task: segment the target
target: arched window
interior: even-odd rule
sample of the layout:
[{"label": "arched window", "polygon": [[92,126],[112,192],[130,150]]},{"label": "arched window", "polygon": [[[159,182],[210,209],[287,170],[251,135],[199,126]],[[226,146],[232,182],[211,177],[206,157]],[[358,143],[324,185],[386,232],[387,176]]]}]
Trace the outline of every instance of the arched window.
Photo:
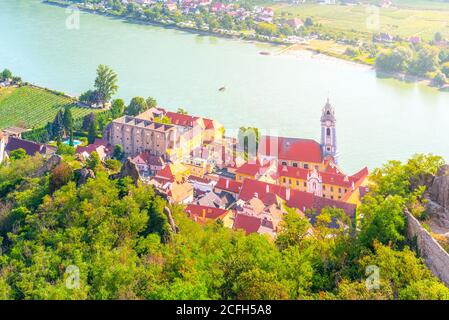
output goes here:
[{"label": "arched window", "polygon": [[327,136],[330,136],[331,135],[331,131],[330,128],[327,128],[326,131]]}]

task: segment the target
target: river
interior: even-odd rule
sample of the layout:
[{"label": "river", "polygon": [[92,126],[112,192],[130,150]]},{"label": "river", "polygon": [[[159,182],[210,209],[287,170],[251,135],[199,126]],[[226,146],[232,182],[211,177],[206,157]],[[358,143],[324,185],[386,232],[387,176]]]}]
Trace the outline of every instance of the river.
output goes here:
[{"label": "river", "polygon": [[[94,14],[81,13],[79,29],[66,28],[66,20],[69,16],[64,8],[44,4],[37,0],[0,0],[0,68],[7,67],[27,81],[75,95],[79,94],[92,86],[98,64],[108,64],[118,73],[120,88],[116,96],[128,101],[134,96],[154,96],[161,106],[174,110],[181,106],[190,113],[216,119],[225,125],[230,135],[240,126],[256,126],[268,132],[288,136],[319,139],[321,110],[328,96],[336,109],[338,144],[341,166],[350,173],[366,165],[373,169],[390,159],[404,160],[415,153],[430,152],[449,158],[449,93],[440,93],[436,89],[413,83],[404,83],[396,80],[377,78],[374,71],[367,67],[307,53],[278,55],[279,47],[194,34],[182,31],[153,26],[135,24]],[[259,51],[269,51],[271,55],[260,55]],[[227,86],[225,91],[217,91],[221,86]]]}]

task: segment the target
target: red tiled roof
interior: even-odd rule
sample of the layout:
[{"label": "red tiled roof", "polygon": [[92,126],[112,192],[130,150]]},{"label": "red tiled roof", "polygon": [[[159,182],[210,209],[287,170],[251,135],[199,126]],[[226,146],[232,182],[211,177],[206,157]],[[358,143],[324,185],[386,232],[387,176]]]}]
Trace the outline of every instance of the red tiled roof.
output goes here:
[{"label": "red tiled roof", "polygon": [[106,151],[109,151],[107,147],[109,146],[109,144],[106,140],[100,139],[96,138],[98,139],[95,139],[94,143],[90,144],[86,146],[81,146],[77,147],[76,152],[77,154],[81,154],[85,152],[89,154],[97,150],[98,147],[103,146],[106,148]]},{"label": "red tiled roof", "polygon": [[[234,180],[223,178],[220,177],[215,187],[222,190],[238,194],[240,191],[242,185],[243,184]],[[228,183],[228,187],[227,185]]]},{"label": "red tiled roof", "polygon": [[171,112],[167,112],[166,115],[171,121],[173,124],[177,125],[193,127],[196,120],[199,119],[198,117]]},{"label": "red tiled roof", "polygon": [[213,207],[199,205],[193,204],[188,204],[186,208],[185,207],[185,212],[191,216],[195,216],[201,219],[203,216],[203,214],[205,214],[205,218],[210,219],[214,219],[214,220],[219,218],[227,212],[227,210]]},{"label": "red tiled roof", "polygon": [[284,160],[288,160],[321,163],[323,159],[320,144],[314,140],[307,139],[279,137],[267,136],[262,136],[259,145],[259,154],[266,156],[277,156],[278,159]]},{"label": "red tiled roof", "polygon": [[137,164],[145,164],[157,166],[162,166],[164,165],[164,161],[163,160],[160,156],[156,156],[152,155],[148,152],[142,152],[132,159],[133,162]]},{"label": "red tiled roof", "polygon": [[234,222],[233,227],[236,230],[242,229],[245,231],[246,235],[257,232],[258,231],[260,227],[262,222],[261,219],[257,217],[244,214],[236,214]]},{"label": "red tiled roof", "polygon": [[189,175],[188,180],[193,181],[198,181],[196,182],[207,184],[211,182],[211,180],[206,178],[196,177],[198,176]]},{"label": "red tiled roof", "polygon": [[214,125],[213,120],[205,118],[203,118],[204,126],[205,124],[205,129],[214,129]]},{"label": "red tiled roof", "polygon": [[260,199],[267,205],[272,204],[275,199],[275,195],[276,195],[286,201],[287,206],[304,211],[307,209],[314,209],[319,212],[327,206],[329,206],[343,209],[349,216],[353,216],[356,206],[352,204],[348,204],[344,202],[317,196],[311,193],[290,189],[280,186],[250,179],[245,179],[242,186],[239,196],[239,200],[248,201],[256,195]]},{"label": "red tiled roof", "polygon": [[258,160],[254,163],[250,163],[246,162],[236,170],[237,175],[238,174],[243,174],[252,176],[256,176],[258,174],[263,174],[269,166],[262,166]]},{"label": "red tiled roof", "polygon": [[172,173],[169,165],[167,165],[162,168],[162,169],[158,171],[155,177],[159,179],[167,180],[172,181],[174,181],[174,176]]}]

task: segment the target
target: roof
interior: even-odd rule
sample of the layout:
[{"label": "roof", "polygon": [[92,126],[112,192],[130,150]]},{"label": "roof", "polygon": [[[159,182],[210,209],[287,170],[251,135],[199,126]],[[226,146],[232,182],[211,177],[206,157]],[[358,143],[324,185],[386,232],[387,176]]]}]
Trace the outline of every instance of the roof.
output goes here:
[{"label": "roof", "polygon": [[85,152],[89,154],[90,154],[95,151],[97,151],[98,148],[103,146],[106,149],[108,149],[109,144],[106,140],[96,138],[98,139],[95,139],[94,143],[90,144],[86,146],[81,146],[77,147],[76,152],[77,154],[81,154]]},{"label": "roof", "polygon": [[203,117],[204,126],[205,124],[205,129],[214,129],[214,121],[210,119],[204,118]]},{"label": "roof", "polygon": [[307,162],[321,163],[323,159],[320,144],[314,140],[310,139],[290,138],[284,137],[262,136],[259,145],[259,154],[266,156],[275,157],[282,160],[289,160]]},{"label": "roof", "polygon": [[139,154],[131,160],[136,164],[142,164],[157,166],[163,166],[165,163],[162,157],[158,156],[152,155],[147,151],[146,151]]},{"label": "roof", "polygon": [[253,176],[255,176],[259,174],[263,174],[268,168],[268,166],[262,166],[258,160],[254,163],[252,163],[246,162],[236,170],[236,174],[243,174]]},{"label": "roof", "polygon": [[[359,180],[363,179],[368,175],[368,171],[367,167],[363,168],[363,169],[351,176],[346,175],[341,173],[325,172],[318,172],[319,176],[321,176],[323,184],[326,184],[344,187],[347,188],[351,188],[353,183],[357,183]],[[298,167],[286,166],[279,165],[278,168],[278,172],[279,176],[289,177],[298,179],[307,180],[307,177],[311,170]]]},{"label": "roof", "polygon": [[8,142],[5,149],[9,152],[19,149],[24,149],[28,155],[33,156],[37,153],[44,153],[45,151],[45,145],[41,144],[31,141],[21,139],[14,137],[9,137]]},{"label": "roof", "polygon": [[233,227],[236,231],[237,230],[241,229],[245,231],[246,235],[253,233],[256,233],[259,229],[262,223],[262,220],[258,217],[248,215],[244,214],[237,214],[236,213]]},{"label": "roof", "polygon": [[266,205],[270,205],[276,202],[276,197],[283,199],[288,207],[296,208],[304,212],[306,209],[314,209],[319,212],[326,207],[336,207],[344,210],[348,216],[353,216],[356,206],[357,205],[350,204],[340,201],[317,196],[312,193],[304,192],[264,182],[251,179],[245,179],[242,186],[239,196],[239,200],[248,201],[255,196],[261,199]]},{"label": "roof", "polygon": [[196,216],[197,217],[202,218],[204,213],[206,219],[211,219],[215,220],[227,213],[227,210],[218,208],[200,205],[194,204],[188,204],[184,211],[192,217],[192,216]]},{"label": "roof", "polygon": [[220,177],[215,187],[222,190],[238,194],[240,191],[242,185],[243,184],[234,180],[223,178]]},{"label": "roof", "polygon": [[184,126],[193,127],[195,122],[200,118],[197,117],[183,114],[171,112],[165,112],[167,113],[165,115],[169,118],[172,123],[172,124]]},{"label": "roof", "polygon": [[167,180],[172,181],[174,181],[174,176],[169,165],[167,165],[162,168],[162,169],[158,171],[155,177],[159,179]]}]

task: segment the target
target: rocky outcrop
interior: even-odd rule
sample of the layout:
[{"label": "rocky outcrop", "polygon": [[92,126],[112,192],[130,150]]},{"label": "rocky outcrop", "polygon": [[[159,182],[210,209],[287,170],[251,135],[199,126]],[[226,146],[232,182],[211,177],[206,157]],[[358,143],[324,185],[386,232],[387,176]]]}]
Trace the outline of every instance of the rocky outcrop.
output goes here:
[{"label": "rocky outcrop", "polygon": [[436,176],[433,177],[432,182],[428,185],[426,185],[427,191],[425,196],[427,199],[426,209],[429,216],[432,222],[444,228],[449,228],[449,165],[442,165],[438,170]]},{"label": "rocky outcrop", "polygon": [[48,172],[52,170],[61,163],[62,159],[61,156],[57,155],[58,154],[54,154],[49,158],[48,158],[40,168],[36,171],[35,176],[40,177],[44,175]]},{"label": "rocky outcrop", "polygon": [[117,174],[113,175],[114,180],[115,179],[121,179],[126,177],[130,177],[136,185],[141,178],[139,171],[136,165],[132,162],[130,158],[129,157],[123,165],[121,171]]},{"label": "rocky outcrop", "polygon": [[429,190],[430,198],[445,209],[449,209],[449,165],[444,165],[439,168],[431,186]]},{"label": "rocky outcrop", "polygon": [[171,230],[173,233],[177,233],[178,231],[178,229],[176,225],[175,224],[171,211],[168,207],[165,207],[164,210],[164,212],[168,219],[168,222],[171,228]]},{"label": "rocky outcrop", "polygon": [[77,179],[77,186],[83,185],[83,184],[87,183],[88,179],[92,178],[95,179],[95,173],[90,169],[84,168],[75,171],[75,175]]}]

